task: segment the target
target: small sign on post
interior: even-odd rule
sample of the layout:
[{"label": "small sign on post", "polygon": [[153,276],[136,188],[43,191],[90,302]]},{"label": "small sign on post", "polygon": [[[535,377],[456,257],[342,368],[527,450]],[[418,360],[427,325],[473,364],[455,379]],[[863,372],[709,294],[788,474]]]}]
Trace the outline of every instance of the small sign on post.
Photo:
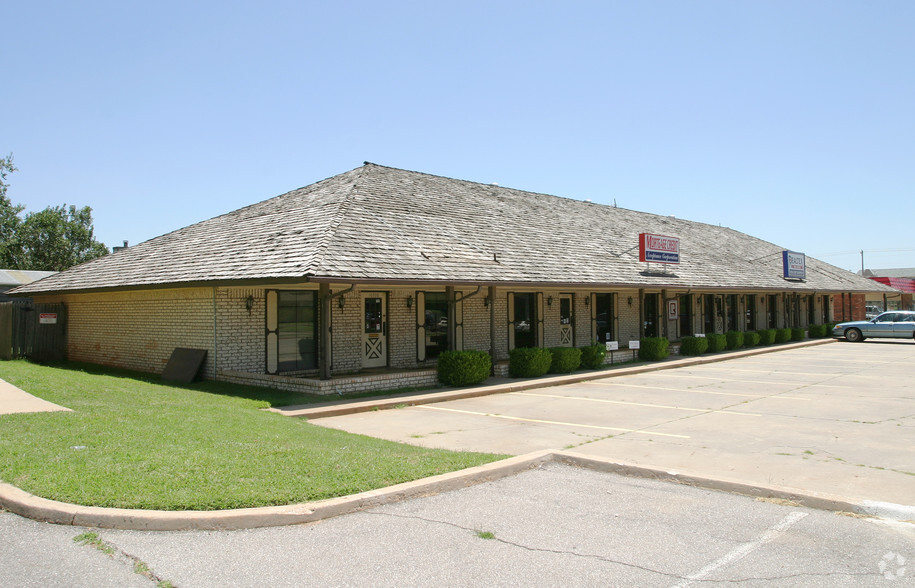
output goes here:
[{"label": "small sign on post", "polygon": [[606,345],[606,351],[610,352],[619,350],[619,345],[618,341],[607,341],[605,345]]},{"label": "small sign on post", "polygon": [[57,313],[39,313],[39,324],[57,324],[57,320],[58,316]]},{"label": "small sign on post", "polygon": [[637,350],[640,349],[640,340],[637,340],[633,341],[629,341],[629,349]]}]

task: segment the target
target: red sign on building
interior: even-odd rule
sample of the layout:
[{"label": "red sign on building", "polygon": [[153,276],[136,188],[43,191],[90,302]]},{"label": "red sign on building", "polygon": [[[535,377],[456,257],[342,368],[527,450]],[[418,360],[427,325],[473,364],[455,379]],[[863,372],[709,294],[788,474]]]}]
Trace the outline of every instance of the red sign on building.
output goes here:
[{"label": "red sign on building", "polygon": [[680,262],[679,255],[679,238],[645,233],[639,234],[639,261],[646,262],[677,264]]}]

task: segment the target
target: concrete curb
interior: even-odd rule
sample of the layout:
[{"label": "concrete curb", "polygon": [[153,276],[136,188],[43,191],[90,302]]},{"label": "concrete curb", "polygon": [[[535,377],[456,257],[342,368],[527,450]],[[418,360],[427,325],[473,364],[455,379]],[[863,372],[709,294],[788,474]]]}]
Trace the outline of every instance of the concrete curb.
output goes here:
[{"label": "concrete curb", "polygon": [[0,482],[0,507],[21,516],[42,522],[87,527],[156,531],[199,530],[226,530],[281,526],[307,523],[407,499],[440,493],[509,476],[536,467],[551,460],[552,456],[548,450],[507,459],[485,465],[343,497],[291,505],[215,511],[167,511],[109,508],[82,506],[37,497],[9,484]]},{"label": "concrete curb", "polygon": [[708,356],[683,357],[629,367],[623,367],[585,373],[516,380],[498,384],[425,393],[412,393],[378,397],[365,400],[340,400],[313,405],[302,405],[263,409],[268,411],[292,417],[315,419],[395,408],[406,405],[412,406],[555,386],[685,367],[715,363],[740,358],[811,346],[835,343],[836,339],[818,339],[731,352],[724,352]]},{"label": "concrete curb", "polygon": [[713,478],[641,465],[592,457],[568,451],[554,451],[546,450],[515,457],[485,465],[344,497],[292,505],[218,511],[159,511],[78,506],[37,497],[0,481],[0,507],[21,516],[44,522],[85,527],[156,531],[201,530],[231,530],[281,526],[308,523],[408,499],[437,494],[503,478],[553,462],[602,472],[682,484],[698,488],[727,492],[760,499],[780,501],[820,510],[858,514],[911,523],[915,522],[915,506],[867,501],[856,503],[842,497],[779,486],[764,487],[725,478]]}]

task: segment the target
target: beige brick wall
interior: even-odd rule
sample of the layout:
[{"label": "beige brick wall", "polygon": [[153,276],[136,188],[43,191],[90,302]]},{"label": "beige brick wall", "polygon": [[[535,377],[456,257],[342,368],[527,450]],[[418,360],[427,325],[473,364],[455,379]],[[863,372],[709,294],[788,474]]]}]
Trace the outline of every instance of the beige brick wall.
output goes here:
[{"label": "beige brick wall", "polygon": [[213,378],[214,289],[210,288],[184,288],[106,293],[72,294],[52,298],[64,302],[68,309],[68,359],[154,373],[161,373],[175,348],[182,347],[208,350],[208,355],[202,370],[204,377]]}]

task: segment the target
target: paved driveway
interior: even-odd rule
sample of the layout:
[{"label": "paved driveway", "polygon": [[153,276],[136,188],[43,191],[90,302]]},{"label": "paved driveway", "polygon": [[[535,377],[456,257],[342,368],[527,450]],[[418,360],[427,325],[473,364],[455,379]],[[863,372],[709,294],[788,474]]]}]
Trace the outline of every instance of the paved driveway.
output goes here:
[{"label": "paved driveway", "polygon": [[421,446],[516,454],[545,449],[565,449],[634,464],[768,487],[777,486],[833,495],[855,502],[876,501],[915,506],[915,344],[909,341],[870,341],[860,344],[841,342],[736,359],[724,362],[441,403],[313,420],[315,424]]}]

